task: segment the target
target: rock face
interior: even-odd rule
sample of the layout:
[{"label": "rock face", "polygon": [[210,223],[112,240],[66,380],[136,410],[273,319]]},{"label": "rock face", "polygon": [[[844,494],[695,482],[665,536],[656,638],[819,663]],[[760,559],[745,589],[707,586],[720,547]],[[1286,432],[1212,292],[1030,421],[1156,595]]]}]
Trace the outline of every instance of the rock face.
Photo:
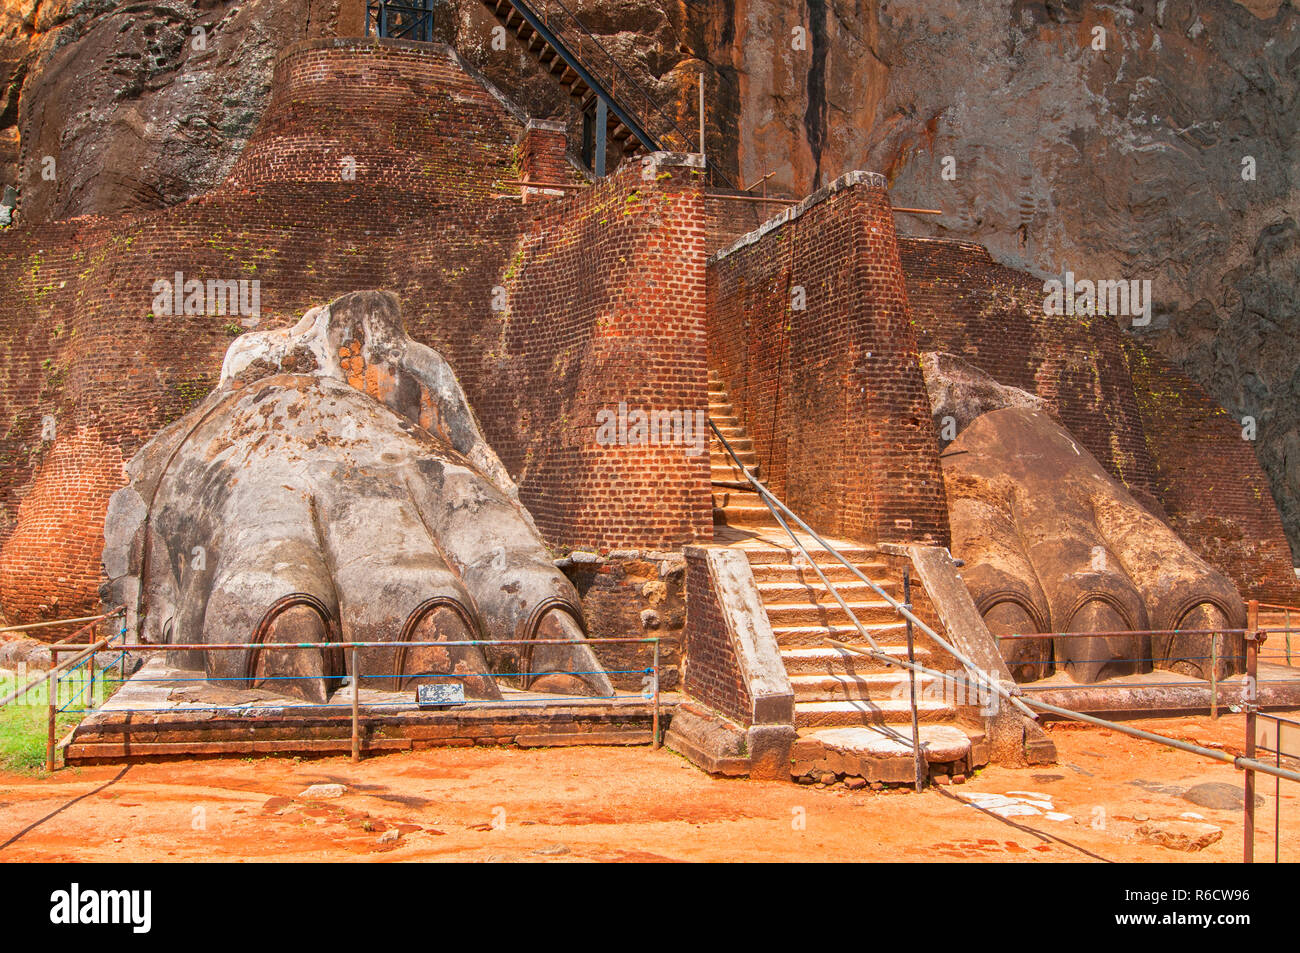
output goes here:
[{"label": "rock face", "polygon": [[88,214],[114,214],[169,206],[218,186],[236,160],[265,106],[274,56],[291,41],[332,31],[339,0],[311,0],[306,5],[275,0],[249,0],[243,4],[170,0],[144,5],[121,4],[111,0],[4,0],[0,12],[0,184],[20,188],[22,217],[32,223]]},{"label": "rock face", "polygon": [[931,413],[941,448],[946,446],[975,419],[987,412],[1008,407],[1023,407],[1039,411],[1047,409],[1045,400],[1022,389],[999,383],[980,369],[953,355],[942,352],[927,352],[921,355],[922,370],[931,403]]},{"label": "rock face", "polygon": [[[310,312],[292,329],[245,335],[229,348],[218,389],[144,447],[127,468],[132,482],[110,501],[105,533],[106,599],[132,607],[141,639],[158,644],[248,643],[248,651],[194,652],[185,660],[228,688],[263,688],[324,703],[348,673],[362,689],[407,690],[418,684],[460,682],[471,697],[501,698],[492,673],[518,672],[520,688],[609,695],[613,689],[584,640],[580,604],[571,584],[552,563],[504,468],[483,438],[454,374],[437,352],[406,337],[394,295],[358,291]],[[276,643],[377,642],[464,642],[484,639],[529,641],[524,645],[381,646],[359,650],[357,671],[344,651],[274,649]]]},{"label": "rock face", "polygon": [[[1138,331],[1238,418],[1253,417],[1257,447],[1295,549],[1300,552],[1300,379],[1294,342],[1300,335],[1300,227],[1292,214],[1300,179],[1295,160],[1300,122],[1300,14],[1293,0],[1148,0],[1117,7],[1066,0],[854,0],[850,2],[572,0],[567,4],[688,135],[694,136],[696,84],[703,73],[708,99],[707,153],[731,180],[749,185],[770,172],[769,188],[798,196],[852,168],[876,169],[888,175],[896,203],[941,208],[945,215],[906,219],[912,233],[979,241],[1006,263],[1039,273],[1153,281],[1154,319]],[[101,0],[0,0],[0,185],[17,184],[26,221],[157,207],[205,192],[230,169],[265,100],[272,56],[302,36],[362,33],[360,0],[164,1],[143,8]],[[479,0],[446,0],[438,31],[533,115],[576,119],[576,107],[511,39],[502,50],[492,44],[494,21]],[[194,48],[196,26],[205,30],[206,51]],[[51,158],[55,179],[41,178]]]},{"label": "rock face", "polygon": [[[943,456],[954,555],[967,563],[961,574],[994,636],[1042,632],[1081,633],[1047,640],[1005,640],[1002,652],[1018,681],[1049,675],[1054,665],[1065,668],[1077,682],[1093,682],[1105,677],[1149,671],[1153,664],[1202,678],[1209,677],[1210,631],[1242,627],[1245,609],[1234,585],[1193,553],[1162,520],[1146,510],[1048,414],[1021,406],[983,413],[952,441]],[[1244,651],[1242,636],[1219,635],[1219,677],[1241,670]],[[1126,635],[1129,631],[1191,629],[1180,635]]]}]

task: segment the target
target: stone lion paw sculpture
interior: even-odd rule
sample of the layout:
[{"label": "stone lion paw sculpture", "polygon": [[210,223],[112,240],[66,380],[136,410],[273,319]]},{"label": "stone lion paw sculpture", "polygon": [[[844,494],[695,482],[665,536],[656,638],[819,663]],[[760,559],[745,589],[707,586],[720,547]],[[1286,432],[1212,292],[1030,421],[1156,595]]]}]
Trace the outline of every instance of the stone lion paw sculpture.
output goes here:
[{"label": "stone lion paw sculpture", "polygon": [[[1001,641],[1002,651],[1017,681],[1042,678],[1061,665],[1079,683],[1166,667],[1201,679],[1210,677],[1211,635],[1193,633],[1244,627],[1245,607],[1234,584],[1190,550],[1164,521],[1140,503],[1028,393],[1002,385],[951,355],[927,355],[923,363],[937,427],[959,430],[941,453],[949,505],[953,555],[967,563],[961,574],[992,634],[1121,632],[1114,636]],[[1219,677],[1243,670],[1244,640],[1242,635],[1219,634]],[[1134,630],[1195,630],[1173,635],[1128,635]]]},{"label": "stone lion paw sculpture", "polygon": [[[130,484],[113,495],[108,512],[104,561],[110,597],[136,609],[141,640],[164,644],[246,643],[248,650],[175,653],[201,657],[208,678],[227,686],[262,688],[321,703],[351,674],[363,687],[403,691],[425,681],[462,683],[469,698],[500,698],[495,674],[511,674],[521,689],[572,694],[613,695],[613,689],[585,638],[578,594],[551,560],[506,471],[483,438],[454,373],[438,353],[406,336],[394,295],[365,290],[312,310],[292,329],[243,335],[228,348],[219,385],[199,406],[155,436],[127,466]],[[357,673],[345,651],[276,649],[283,642],[453,642],[479,639],[528,640],[524,646],[378,647],[360,650]]]}]

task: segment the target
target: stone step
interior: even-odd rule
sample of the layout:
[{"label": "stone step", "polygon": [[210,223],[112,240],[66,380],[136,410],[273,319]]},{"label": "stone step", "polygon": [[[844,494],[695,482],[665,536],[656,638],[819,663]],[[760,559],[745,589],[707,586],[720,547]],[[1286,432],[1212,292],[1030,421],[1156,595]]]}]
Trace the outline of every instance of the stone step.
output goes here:
[{"label": "stone step", "polygon": [[755,472],[756,477],[758,473],[758,455],[752,450],[736,450],[736,457],[722,450],[711,450],[708,454],[708,463],[714,467],[736,467],[736,460],[740,460],[740,466]]},{"label": "stone step", "polygon": [[[882,661],[837,648],[824,647],[786,648],[780,651],[787,672],[790,676],[803,675],[829,675],[842,674],[853,675],[876,672],[907,672],[900,667],[887,665]],[[903,662],[907,659],[906,645],[882,645],[880,651]],[[929,667],[932,661],[932,654],[928,648],[916,645],[913,656],[918,664]],[[861,648],[868,648],[856,640],[848,643]]]},{"label": "stone step", "polygon": [[[791,752],[791,773],[793,777],[818,777],[827,772],[887,783],[914,783],[916,776],[916,763],[910,726],[868,726],[864,725],[802,730]],[[918,733],[922,753],[931,770],[939,767],[968,771],[972,766],[973,742],[966,733],[955,725],[929,724],[920,726]]]},{"label": "stone step", "polygon": [[[779,535],[785,538],[783,543],[777,545],[764,539],[748,540],[732,545],[745,552],[752,567],[777,564],[790,565],[793,560],[803,560],[803,556],[783,531],[779,530],[766,532],[774,539]],[[880,555],[874,550],[856,545],[841,545],[832,540],[838,552],[856,566],[867,567],[862,570],[870,576],[868,569],[879,567],[883,569],[883,565],[874,561]],[[801,540],[815,563],[820,566],[843,566],[841,562],[810,539]]]},{"label": "stone step", "polygon": [[[882,724],[897,724],[911,721],[911,708],[910,699],[883,698],[874,700],[828,701],[796,701],[794,715],[796,729],[842,726]],[[955,718],[957,709],[952,705],[931,699],[917,698],[918,721],[929,723],[941,722]]]},{"label": "stone step", "polygon": [[[852,625],[849,615],[830,597],[829,604],[808,602],[771,604],[767,606],[769,618],[774,628],[783,628],[799,626],[835,626]],[[900,619],[893,606],[881,599],[844,600],[856,619],[865,625],[876,623],[894,623]]]},{"label": "stone step", "polygon": [[[853,700],[908,701],[910,691],[909,673],[903,669],[885,669],[879,672],[860,674],[805,674],[791,675],[789,679],[795,694],[796,703]],[[937,681],[937,677],[918,673],[916,679],[918,703],[924,698],[923,691]]]},{"label": "stone step", "polygon": [[[827,638],[849,644],[860,644],[863,640],[859,630],[845,619],[839,624],[797,624],[779,625],[771,619],[772,613],[769,609],[769,620],[778,644],[783,647],[823,646]],[[906,623],[902,621],[864,623],[863,627],[879,645],[906,645]]]},{"label": "stone step", "polygon": [[[738,453],[735,459],[726,454],[710,454],[710,468],[727,468],[737,472],[742,467],[750,471],[762,480],[762,473],[757,455],[752,452]],[[739,459],[739,465],[735,460]]]},{"label": "stone step", "polygon": [[[747,452],[752,453],[754,450],[752,439],[742,433],[734,436],[724,433],[724,435],[734,451],[736,451],[737,455],[743,457]],[[729,454],[727,454],[725,449],[719,442],[716,447],[711,447],[711,453],[717,453],[729,458]]]},{"label": "stone step", "polygon": [[731,413],[728,405],[724,405],[728,408],[726,413],[721,413],[718,411],[719,405],[710,405],[709,420],[725,434],[730,429],[742,429],[738,418]]},{"label": "stone step", "polygon": [[[806,569],[804,577],[775,581],[756,581],[758,590],[765,605],[789,603],[812,603],[826,605],[837,605],[831,592],[817,577],[813,569]],[[853,576],[848,580],[829,579],[837,592],[847,603],[877,598],[875,590]],[[876,584],[892,595],[899,586],[894,581]],[[844,567],[837,567],[845,573],[850,572]]]},{"label": "stone step", "polygon": [[718,494],[714,493],[715,504],[713,514],[715,523],[721,523],[728,526],[741,526],[745,527],[766,526],[776,527],[778,524],[768,508],[761,504],[750,505],[727,501],[722,506],[718,505]]},{"label": "stone step", "polygon": [[[803,582],[812,585],[820,585],[820,579],[810,566],[805,563],[801,555],[797,555],[798,563],[765,563],[750,566],[757,583],[774,582]],[[896,581],[886,580],[888,570],[883,563],[869,563],[856,566],[865,576],[892,593],[900,587]],[[825,576],[834,583],[858,579],[851,570],[837,561],[831,562],[817,561],[817,565]]]}]

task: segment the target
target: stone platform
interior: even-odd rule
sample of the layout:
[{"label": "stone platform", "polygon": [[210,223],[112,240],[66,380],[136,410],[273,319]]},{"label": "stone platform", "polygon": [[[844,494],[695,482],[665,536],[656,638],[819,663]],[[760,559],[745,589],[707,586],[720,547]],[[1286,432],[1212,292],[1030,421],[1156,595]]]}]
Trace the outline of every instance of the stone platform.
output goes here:
[{"label": "stone platform", "polygon": [[[255,689],[231,689],[196,680],[200,673],[170,667],[159,657],[148,662],[101,707],[91,713],[75,728],[65,747],[65,764],[86,764],[200,756],[297,755],[320,756],[351,754],[351,688],[347,685],[332,695],[326,707]],[[492,745],[530,747],[585,745],[640,745],[652,743],[653,703],[640,694],[596,699],[518,691],[502,686],[503,701],[473,701],[440,709],[420,709],[413,694],[362,689],[358,700],[362,754],[447,746]],[[660,695],[660,731],[666,731],[679,698],[667,693]]]},{"label": "stone platform", "polygon": [[[1211,684],[1166,669],[1108,679],[1098,684],[1084,685],[1073,682],[1064,672],[1019,686],[1025,696],[1056,706],[1107,718],[1146,717],[1209,714],[1211,699]],[[1258,666],[1259,707],[1267,710],[1300,709],[1300,668],[1262,662]],[[1244,697],[1243,676],[1237,675],[1219,682],[1219,709],[1226,712],[1234,705],[1242,704]],[[1055,716],[1043,712],[1042,720],[1053,720]]]}]

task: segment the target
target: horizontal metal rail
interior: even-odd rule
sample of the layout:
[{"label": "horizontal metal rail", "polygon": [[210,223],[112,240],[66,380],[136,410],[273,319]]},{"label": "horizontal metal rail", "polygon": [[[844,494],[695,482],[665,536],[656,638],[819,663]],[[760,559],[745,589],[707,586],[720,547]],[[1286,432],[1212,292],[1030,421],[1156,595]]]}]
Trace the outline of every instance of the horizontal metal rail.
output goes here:
[{"label": "horizontal metal rail", "polygon": [[78,666],[83,661],[109,645],[115,636],[109,636],[86,647],[76,646],[80,651],[74,656],[50,668],[43,677],[21,686],[0,701],[0,707],[4,707],[33,690],[58,678],[61,673],[66,669]]},{"label": "horizontal metal rail", "polygon": [[[1026,696],[1024,702],[1037,709],[1066,718],[1087,722],[1139,738],[1167,745],[1191,753],[1205,756],[1217,761],[1232,764],[1242,770],[1256,770],[1290,780],[1300,781],[1300,773],[1278,768],[1256,759],[1234,756],[1226,752],[1175,739],[1057,706]],[[955,682],[962,681],[952,673],[934,670],[918,664],[913,665],[899,660],[901,667]],[[827,643],[856,654],[871,656],[875,654],[835,640],[827,639]]]},{"label": "horizontal metal rail", "polygon": [[[1243,635],[1250,630],[1244,629],[1219,629],[1129,630],[1090,632],[1058,632],[994,635],[997,640],[1029,640],[1036,639],[1118,637],[1138,635]],[[1257,631],[1263,632],[1268,631],[1262,628]]]},{"label": "horizontal metal rail", "polygon": [[362,642],[352,641],[322,642],[301,642],[216,643],[210,644],[195,643],[169,644],[137,643],[114,647],[126,652],[211,651],[235,651],[253,648],[284,649],[310,649],[314,648],[337,649],[363,649],[373,647],[449,647],[483,645],[555,645],[596,646],[608,644],[645,644],[658,643],[661,639],[654,637],[621,637],[578,640],[560,639],[465,640],[449,641],[410,641],[390,640]]},{"label": "horizontal metal rail", "polygon": [[[280,650],[348,650],[351,662],[351,698],[345,701],[274,703],[145,708],[117,706],[113,710],[128,714],[182,711],[233,711],[243,713],[265,710],[351,710],[351,745],[353,762],[361,759],[363,748],[361,733],[362,709],[410,708],[410,701],[361,701],[362,681],[368,678],[391,678],[387,675],[363,674],[360,670],[361,650],[388,647],[441,647],[506,645],[594,646],[604,644],[652,644],[653,660],[650,668],[605,672],[600,674],[639,674],[651,676],[651,685],[644,691],[627,695],[567,696],[562,704],[582,706],[626,703],[639,696],[651,704],[651,746],[657,750],[661,745],[660,637],[617,637],[606,639],[499,639],[408,641],[399,640],[318,642],[281,642],[186,644],[140,644],[113,646],[123,656],[132,653]],[[60,713],[82,714],[95,711],[93,654],[113,642],[113,635],[87,648],[64,646],[65,651],[80,649],[75,657],[53,666],[45,678],[21,688],[1,705],[43,684],[55,683],[48,697],[46,770],[52,773],[56,766],[56,751],[70,743],[72,735],[56,744],[56,715]],[[78,666],[87,659],[91,662],[90,678],[63,707],[57,706],[58,678],[64,670]],[[532,707],[557,704],[555,695],[548,698],[499,699],[476,699],[463,702],[473,708]],[[515,676],[599,674],[591,671],[552,671],[499,673]],[[147,682],[187,682],[199,680],[184,677],[141,680]],[[265,681],[295,681],[311,679],[315,676],[272,677]],[[458,678],[460,674],[430,673],[429,678]],[[85,694],[89,708],[71,707]],[[498,673],[473,673],[486,676]]]},{"label": "horizontal metal rail", "polygon": [[[124,611],[121,607],[108,613],[100,615],[10,626],[0,628],[0,633],[18,632],[34,630],[72,624],[81,624],[97,622],[110,618]],[[74,633],[69,639],[79,633]]]}]

